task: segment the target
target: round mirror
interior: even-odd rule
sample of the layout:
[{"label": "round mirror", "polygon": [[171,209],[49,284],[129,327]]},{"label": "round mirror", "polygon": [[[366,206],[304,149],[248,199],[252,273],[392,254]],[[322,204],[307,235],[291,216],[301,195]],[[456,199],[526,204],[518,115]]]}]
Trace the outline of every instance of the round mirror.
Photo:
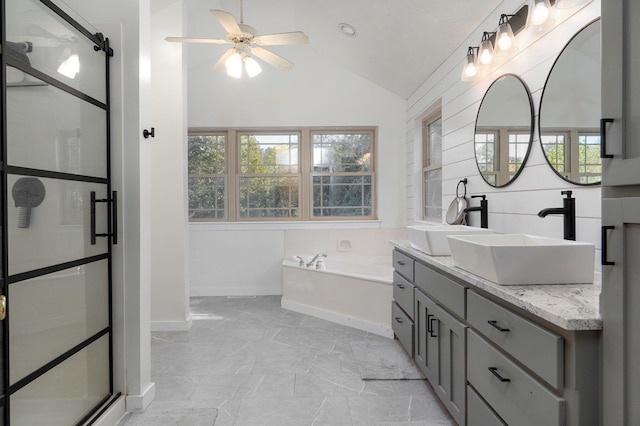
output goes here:
[{"label": "round mirror", "polygon": [[601,179],[600,138],[599,122],[601,115],[601,60],[600,21],[597,20],[585,27],[572,38],[562,51],[552,68],[546,82],[542,95],[539,116],[539,131],[542,148],[548,163],[559,176],[572,183],[580,185],[598,185]]},{"label": "round mirror", "polygon": [[497,187],[506,186],[516,178],[523,168],[529,153],[533,132],[533,106],[530,93],[524,82],[518,77],[512,74],[507,74],[500,77],[492,83],[485,94],[480,106],[476,121],[474,142],[476,162],[481,175],[488,184]]}]

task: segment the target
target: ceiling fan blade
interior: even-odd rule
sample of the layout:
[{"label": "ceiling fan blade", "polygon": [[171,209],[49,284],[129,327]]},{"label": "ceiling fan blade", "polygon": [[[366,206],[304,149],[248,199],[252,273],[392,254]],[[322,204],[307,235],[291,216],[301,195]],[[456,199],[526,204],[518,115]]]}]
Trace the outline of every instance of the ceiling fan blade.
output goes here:
[{"label": "ceiling fan blade", "polygon": [[226,59],[234,53],[235,49],[231,48],[221,57],[213,67],[214,70],[225,69],[225,63]]},{"label": "ceiling fan blade", "polygon": [[210,10],[210,12],[218,21],[227,32],[233,34],[242,34],[242,31],[238,25],[238,24],[234,17],[230,14],[226,12],[219,10]]},{"label": "ceiling fan blade", "polygon": [[274,34],[270,34],[258,36],[253,39],[254,43],[262,45],[297,45],[306,44],[310,41],[307,35],[300,31],[290,32]]},{"label": "ceiling fan blade", "polygon": [[216,44],[227,44],[230,42],[226,40],[217,39],[203,38],[198,38],[176,37],[166,37],[165,40],[169,42],[178,42],[193,43]]},{"label": "ceiling fan blade", "polygon": [[255,47],[250,51],[257,57],[261,59],[271,65],[281,70],[288,70],[294,67],[294,63],[266,49],[259,47]]}]

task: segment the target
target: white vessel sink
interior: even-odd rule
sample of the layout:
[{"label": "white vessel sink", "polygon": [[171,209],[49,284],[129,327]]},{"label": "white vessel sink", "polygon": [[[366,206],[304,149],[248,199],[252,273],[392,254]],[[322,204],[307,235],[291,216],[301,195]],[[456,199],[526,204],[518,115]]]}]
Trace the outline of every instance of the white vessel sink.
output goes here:
[{"label": "white vessel sink", "polygon": [[505,285],[593,283],[594,277],[595,248],[593,244],[521,234],[494,234],[486,235],[448,236],[454,264],[458,267],[495,283]]},{"label": "white vessel sink", "polygon": [[407,226],[407,232],[410,243],[412,247],[427,254],[436,256],[449,255],[451,254],[446,236],[453,235],[461,235],[482,234],[493,233],[492,230],[467,226],[461,225],[454,225],[432,226],[427,225],[425,226]]}]

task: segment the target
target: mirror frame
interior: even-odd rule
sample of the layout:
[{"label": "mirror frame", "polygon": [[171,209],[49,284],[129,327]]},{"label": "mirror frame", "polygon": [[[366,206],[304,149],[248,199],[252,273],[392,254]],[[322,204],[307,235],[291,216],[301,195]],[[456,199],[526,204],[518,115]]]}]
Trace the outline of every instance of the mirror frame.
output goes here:
[{"label": "mirror frame", "polygon": [[558,54],[546,78],[541,94],[538,115],[537,126],[539,142],[543,155],[550,169],[565,182],[578,186],[583,186],[588,187],[601,185],[602,181],[602,174],[599,182],[589,183],[582,183],[573,181],[567,178],[555,169],[549,160],[544,150],[544,147],[542,143],[542,131],[541,122],[544,97],[549,81],[555,67],[565,51],[569,47],[576,37],[577,37],[590,26],[595,23],[601,21],[601,17],[599,17],[589,22],[577,31],[566,43],[562,49]]},{"label": "mirror frame", "polygon": [[[485,92],[477,112],[474,128],[473,142],[474,152],[474,159],[480,175],[485,182],[490,186],[496,188],[502,188],[507,186],[516,180],[525,167],[527,161],[530,154],[533,143],[535,120],[535,114],[533,101],[531,92],[527,84],[518,75],[511,73],[506,73],[497,77],[490,85]],[[480,169],[475,149],[475,137],[478,127],[478,120],[482,107],[487,95],[495,84],[506,77],[513,77],[517,79],[523,87],[528,99],[530,115],[530,124],[529,141],[526,153],[524,157],[520,168],[516,172],[510,180],[503,184],[499,185],[491,184]]]}]

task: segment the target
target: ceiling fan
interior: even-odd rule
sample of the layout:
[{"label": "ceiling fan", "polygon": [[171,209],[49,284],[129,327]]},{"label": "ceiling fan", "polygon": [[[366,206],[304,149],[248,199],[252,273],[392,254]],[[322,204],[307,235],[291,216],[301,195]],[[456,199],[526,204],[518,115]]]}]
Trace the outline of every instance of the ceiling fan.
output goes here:
[{"label": "ceiling fan", "polygon": [[261,68],[258,62],[254,60],[252,55],[281,70],[288,70],[293,67],[294,63],[262,47],[273,45],[297,45],[309,43],[307,35],[300,31],[261,35],[257,35],[256,29],[244,23],[243,18],[243,4],[240,0],[240,22],[238,23],[230,13],[219,10],[210,10],[210,12],[227,32],[226,39],[195,38],[181,37],[166,37],[165,41],[174,42],[220,44],[230,44],[234,45],[218,61],[213,68],[218,69],[226,68],[227,74],[236,78],[240,78],[244,67],[249,77],[253,77],[261,72]]}]

